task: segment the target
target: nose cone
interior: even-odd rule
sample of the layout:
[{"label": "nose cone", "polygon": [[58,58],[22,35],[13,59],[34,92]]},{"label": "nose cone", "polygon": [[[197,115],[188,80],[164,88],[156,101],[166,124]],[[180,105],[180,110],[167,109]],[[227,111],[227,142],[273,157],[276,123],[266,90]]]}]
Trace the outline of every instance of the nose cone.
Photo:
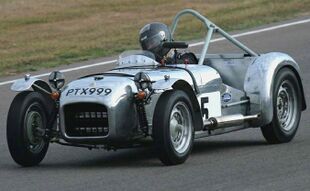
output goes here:
[{"label": "nose cone", "polygon": [[137,90],[133,80],[123,77],[101,77],[100,80],[97,76],[95,77],[90,77],[76,80],[68,84],[61,94],[60,103],[62,105],[77,102],[87,102],[98,103],[103,104],[107,106],[112,106],[116,105],[119,100],[123,98],[127,98],[130,99]]},{"label": "nose cone", "polygon": [[[137,114],[135,108],[134,95],[134,91],[137,91],[133,80],[129,78],[124,77],[105,76],[99,80],[92,77],[81,79],[69,83],[62,93],[60,101],[60,127],[63,138],[68,142],[89,143],[107,143],[120,142],[128,139],[132,133],[133,129],[137,128]],[[108,130],[103,128],[108,127]],[[105,116],[103,120],[103,115]]]}]

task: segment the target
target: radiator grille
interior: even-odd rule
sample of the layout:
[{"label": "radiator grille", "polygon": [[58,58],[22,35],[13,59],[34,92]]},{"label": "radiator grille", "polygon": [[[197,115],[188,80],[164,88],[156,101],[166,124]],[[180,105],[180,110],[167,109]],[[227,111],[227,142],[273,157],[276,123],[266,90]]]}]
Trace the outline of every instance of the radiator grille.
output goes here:
[{"label": "radiator grille", "polygon": [[105,136],[109,133],[108,120],[108,114],[107,110],[105,106],[99,104],[89,103],[80,103],[76,104],[72,104],[64,106],[65,120],[65,128],[67,136],[79,137],[88,136]]}]

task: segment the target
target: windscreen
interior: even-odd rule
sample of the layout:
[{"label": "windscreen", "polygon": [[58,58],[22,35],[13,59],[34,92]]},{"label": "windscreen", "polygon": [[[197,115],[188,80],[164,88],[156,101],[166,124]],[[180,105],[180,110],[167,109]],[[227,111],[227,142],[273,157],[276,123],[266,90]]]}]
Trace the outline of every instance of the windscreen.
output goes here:
[{"label": "windscreen", "polygon": [[121,58],[127,57],[133,55],[140,55],[148,57],[155,60],[155,56],[152,52],[144,50],[128,50],[130,51],[125,51],[119,55],[119,60],[123,59]]},{"label": "windscreen", "polygon": [[129,50],[131,51],[126,51],[119,55],[118,64],[119,67],[138,66],[149,66],[158,65],[159,63],[155,61],[155,56],[152,52],[143,50]]}]

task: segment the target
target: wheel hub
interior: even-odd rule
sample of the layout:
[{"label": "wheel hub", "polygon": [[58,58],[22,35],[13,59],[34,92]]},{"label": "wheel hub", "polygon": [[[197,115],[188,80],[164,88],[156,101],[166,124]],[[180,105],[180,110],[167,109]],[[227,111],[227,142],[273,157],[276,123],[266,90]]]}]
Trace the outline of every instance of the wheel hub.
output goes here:
[{"label": "wheel hub", "polygon": [[170,117],[170,133],[171,141],[175,150],[179,153],[182,153],[186,151],[190,142],[192,134],[191,132],[192,126],[192,124],[190,112],[187,106],[182,102],[178,102],[174,107],[172,110]]},{"label": "wheel hub", "polygon": [[283,81],[278,91],[277,102],[277,108],[276,106],[277,111],[277,115],[280,125],[283,130],[287,131],[291,130],[292,126],[291,123],[293,119],[296,108],[296,104],[294,104],[296,97],[295,99],[295,95],[293,92],[293,88],[291,84],[286,81]]},{"label": "wheel hub", "polygon": [[26,131],[26,138],[27,136],[29,150],[34,153],[40,152],[40,151],[44,146],[44,142],[43,138],[44,132],[41,130],[44,130],[43,124],[43,120],[41,114],[37,111],[28,111],[30,112],[26,113],[25,119]]}]

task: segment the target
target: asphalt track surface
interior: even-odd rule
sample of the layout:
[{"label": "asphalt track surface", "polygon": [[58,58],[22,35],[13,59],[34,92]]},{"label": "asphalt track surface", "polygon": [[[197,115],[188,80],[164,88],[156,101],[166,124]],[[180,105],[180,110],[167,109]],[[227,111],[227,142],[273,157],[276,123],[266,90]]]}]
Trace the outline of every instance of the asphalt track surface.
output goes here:
[{"label": "asphalt track surface", "polygon": [[[191,155],[185,164],[168,167],[161,164],[151,149],[144,148],[120,150],[116,151],[90,150],[80,148],[68,147],[52,144],[45,158],[39,167],[21,168],[13,162],[8,151],[6,141],[6,119],[9,106],[15,94],[9,90],[10,84],[0,86],[0,178],[0,190],[51,190],[55,191],[62,190],[237,190],[310,190],[310,117],[309,110],[303,112],[298,132],[291,143],[276,145],[267,145],[259,129],[250,129],[203,139],[196,141]],[[306,97],[309,105],[310,85],[310,22],[246,36],[237,38],[242,42],[257,52],[261,53],[273,51],[279,51],[288,53],[300,64]],[[66,78],[70,80],[93,72],[104,71],[114,66],[110,64],[66,73]],[[210,52],[227,52],[236,51],[224,41],[211,43]],[[116,58],[103,58],[96,60],[58,68],[63,69],[108,60]],[[0,82],[14,79],[21,76],[1,78]],[[43,73],[51,70],[37,72],[37,74]]]}]

